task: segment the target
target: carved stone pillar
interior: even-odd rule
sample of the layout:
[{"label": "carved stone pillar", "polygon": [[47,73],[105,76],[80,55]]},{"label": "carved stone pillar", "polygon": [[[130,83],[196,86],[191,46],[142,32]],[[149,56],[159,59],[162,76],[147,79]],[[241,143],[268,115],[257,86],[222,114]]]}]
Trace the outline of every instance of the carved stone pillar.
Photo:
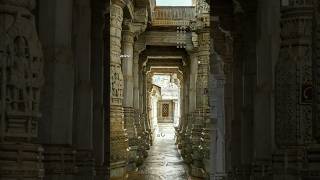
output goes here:
[{"label": "carved stone pillar", "polygon": [[[93,89],[93,108],[93,122],[92,126],[93,130],[93,153],[95,161],[95,173],[94,180],[104,180],[109,177],[108,173],[110,173],[107,167],[109,167],[109,150],[110,152],[109,143],[104,142],[109,141],[110,133],[104,130],[110,128],[110,123],[106,123],[105,116],[109,114],[104,112],[109,112],[109,106],[105,104],[109,104],[109,99],[103,97],[107,97],[110,95],[106,89],[110,86],[108,83],[104,87],[104,82],[110,82],[109,66],[110,58],[110,41],[109,37],[110,31],[110,11],[105,11],[105,9],[110,7],[110,2],[100,1],[91,1],[92,16],[91,17],[92,21],[91,22],[92,25],[91,30],[91,59],[92,63],[91,70],[91,77]],[[104,13],[104,17],[100,15]],[[104,27],[102,31],[101,27]]]},{"label": "carved stone pillar", "polygon": [[110,33],[111,52],[110,73],[111,82],[110,97],[110,135],[111,133],[110,142],[111,147],[110,156],[111,154],[110,163],[110,173],[111,179],[124,179],[126,175],[127,160],[128,142],[124,129],[123,114],[123,85],[124,87],[123,74],[121,68],[121,61],[120,57],[121,51],[121,36],[123,16],[123,7],[126,5],[119,1],[114,0],[110,7],[111,16]]},{"label": "carved stone pillar", "polygon": [[190,66],[190,71],[189,78],[190,76],[189,93],[189,112],[194,112],[196,109],[196,84],[197,80],[198,62],[198,58],[196,53],[191,53],[190,58],[191,65]]},{"label": "carved stone pillar", "polygon": [[[141,119],[140,122],[142,126],[143,132],[143,136],[142,143],[145,149],[148,150],[150,149],[149,129],[148,125],[147,112],[147,70],[146,66],[143,66],[141,70],[140,68],[140,76],[141,74],[140,81],[140,103],[140,108],[141,116],[140,114]],[[146,154],[143,155],[146,157],[147,157],[147,152],[145,151]]]},{"label": "carved stone pillar", "polygon": [[123,54],[122,63],[122,67],[124,79],[124,98],[123,102],[124,110],[124,116],[125,128],[128,134],[129,142],[129,170],[134,170],[136,166],[137,156],[137,148],[138,150],[137,141],[137,136],[134,119],[133,95],[134,91],[133,90],[133,57],[134,35],[132,31],[132,24],[125,20],[124,25],[125,30],[122,31],[122,56]]},{"label": "carved stone pillar", "polygon": [[318,143],[320,143],[320,120],[319,122],[320,116],[320,50],[319,52],[320,44],[319,40],[320,34],[320,11],[319,7],[320,3],[319,1],[314,1],[314,20],[313,39],[313,68],[313,79],[314,97],[313,102],[314,106],[313,111],[314,114],[313,119],[313,132],[314,138],[316,138]]},{"label": "carved stone pillar", "polygon": [[210,106],[210,116],[213,120],[213,122],[209,128],[205,129],[203,135],[206,140],[203,144],[206,152],[204,160],[205,167],[206,171],[211,179],[220,178],[224,177],[226,175],[225,164],[225,110],[225,86],[226,78],[224,70],[224,63],[220,56],[215,52],[210,52],[213,53],[212,59],[213,61],[213,66],[211,66],[209,80],[209,90],[210,98],[209,96]]},{"label": "carved stone pillar", "polygon": [[184,139],[183,139],[187,126],[187,117],[186,115],[188,111],[188,105],[189,89],[188,87],[190,83],[183,79],[188,79],[188,76],[189,70],[186,65],[183,72],[184,76],[185,77],[178,78],[180,83],[178,85],[180,86],[178,86],[180,90],[179,97],[180,95],[180,101],[176,101],[175,104],[176,105],[175,109],[178,108],[180,109],[180,114],[178,127],[176,129],[176,142],[178,149],[182,149],[183,147],[183,143]]},{"label": "carved stone pillar", "polygon": [[194,118],[193,113],[195,112],[196,106],[196,89],[198,61],[197,60],[197,53],[195,52],[191,52],[189,53],[190,59],[190,65],[188,75],[189,73],[188,80],[188,84],[187,82],[188,88],[188,108],[186,116],[185,115],[186,126],[182,135],[181,145],[182,147],[181,153],[184,160],[188,164],[192,162],[192,156],[191,158],[192,150],[192,145],[190,137],[191,137],[193,122],[194,124]]},{"label": "carved stone pillar", "polygon": [[[312,137],[312,69],[312,20],[313,6],[312,1],[296,1],[290,0],[287,5],[283,2],[281,12],[281,45],[279,59],[276,65],[275,74],[275,111],[276,115],[275,124],[275,141],[278,149],[273,158],[273,164],[275,171],[275,180],[282,179],[287,179],[298,180],[305,176],[296,173],[301,171],[306,159],[307,159],[305,149],[308,144],[312,144],[314,141]],[[284,159],[284,161],[279,161],[279,159]]]},{"label": "carved stone pillar", "polygon": [[147,153],[145,147],[142,142],[144,138],[143,134],[144,132],[141,120],[141,116],[140,101],[141,101],[140,96],[140,91],[139,82],[140,78],[139,67],[139,60],[140,54],[146,47],[145,43],[136,41],[134,45],[134,50],[133,69],[134,87],[133,92],[134,90],[134,95],[133,99],[134,99],[133,105],[134,103],[135,115],[135,127],[137,131],[138,145],[138,159],[137,164],[141,164],[143,161],[145,154]]},{"label": "carved stone pillar", "polygon": [[[317,141],[317,142],[309,147],[308,150],[309,157],[312,157],[313,161],[317,157],[319,157],[320,151],[320,124],[319,120],[320,116],[320,83],[320,54],[319,50],[320,44],[319,40],[320,36],[320,11],[319,7],[320,3],[319,1],[314,0],[314,16],[313,35],[313,56],[312,60],[313,76],[313,91],[314,95],[313,104],[313,136]],[[309,170],[310,173],[320,172],[320,168],[318,164],[319,163],[310,163],[309,166],[312,171]],[[316,154],[319,156],[314,156],[314,154]],[[318,179],[320,175],[317,175]]]},{"label": "carved stone pillar", "polygon": [[153,84],[152,86],[152,81],[153,73],[150,72],[150,70],[147,74],[146,85],[146,128],[147,126],[146,130],[148,135],[147,137],[149,146],[152,146],[152,136],[151,123],[150,125],[151,119],[151,95]]},{"label": "carved stone pillar", "polygon": [[[194,116],[195,118],[194,123],[192,126],[192,134],[191,139],[193,148],[192,155],[193,163],[191,172],[193,176],[202,177],[207,176],[203,169],[204,168],[203,161],[203,157],[208,158],[209,151],[208,147],[209,143],[208,137],[211,130],[211,123],[209,117],[209,96],[208,91],[209,71],[210,49],[210,38],[209,23],[209,19],[208,14],[203,12],[197,16],[202,19],[195,22],[195,26],[194,28],[198,34],[198,38],[199,46],[197,50],[197,56],[198,64],[196,90],[196,110]],[[203,4],[199,4],[205,7],[202,8],[208,8],[203,1]],[[200,137],[204,135],[206,137]]]},{"label": "carved stone pillar", "polygon": [[90,2],[86,1],[74,1],[73,8],[73,45],[73,49],[75,61],[75,82],[76,86],[75,91],[73,114],[74,115],[73,128],[73,144],[77,150],[76,157],[77,171],[77,180],[92,180],[95,173],[94,171],[93,144],[93,134],[93,89],[91,77],[91,48],[91,15]]},{"label": "carved stone pillar", "polygon": [[[198,36],[199,40],[199,48],[197,53],[198,57],[198,63],[197,80],[196,87],[197,85],[196,94],[196,101],[195,122],[192,128],[192,134],[193,150],[192,157],[193,155],[192,175],[197,176],[204,176],[202,169],[203,165],[202,158],[203,160],[203,155],[207,155],[209,149],[203,149],[203,145],[201,146],[201,140],[202,132],[208,135],[208,129],[206,129],[210,127],[205,125],[210,125],[209,112],[208,84],[209,76],[209,57],[210,53],[209,48],[210,42],[209,44],[210,35],[209,30],[204,29],[199,32]],[[208,140],[206,138],[202,140]],[[206,141],[205,144],[209,144]],[[205,150],[205,154],[203,151],[201,150]]]},{"label": "carved stone pillar", "polygon": [[10,0],[5,0],[0,2],[0,56],[0,85],[1,83],[0,99],[0,179],[7,180],[18,180],[22,179],[39,180],[44,176],[42,148],[36,141],[38,137],[38,124],[41,117],[40,108],[40,97],[41,87],[44,81],[43,70],[43,56],[41,47],[35,25],[34,17],[31,12],[35,6],[35,0],[14,1]]},{"label": "carved stone pillar", "polygon": [[[74,139],[73,119],[75,84],[75,72],[74,55],[72,43],[72,38],[73,30],[72,26],[73,18],[72,14],[73,10],[73,0],[57,1],[44,0],[39,2],[39,14],[38,19],[39,35],[43,48],[45,61],[44,65],[45,83],[43,87],[43,91],[41,101],[41,111],[43,115],[39,125],[39,141],[43,144],[44,150],[44,155],[45,179],[72,179],[76,172],[76,165],[75,161],[68,161],[75,158],[75,150],[72,146]],[[53,6],[65,8],[52,9]]]}]

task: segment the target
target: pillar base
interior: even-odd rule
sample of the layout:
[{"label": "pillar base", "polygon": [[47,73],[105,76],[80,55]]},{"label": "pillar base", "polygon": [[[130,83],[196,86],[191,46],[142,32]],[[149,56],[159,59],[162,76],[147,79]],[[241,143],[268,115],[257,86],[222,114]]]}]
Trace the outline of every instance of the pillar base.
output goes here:
[{"label": "pillar base", "polygon": [[128,167],[128,171],[135,171],[137,168],[136,164],[137,166],[138,157],[138,146],[131,146],[130,149],[128,156],[129,160]]},{"label": "pillar base", "polygon": [[120,161],[122,162],[111,163],[110,172],[110,180],[126,180],[128,175],[127,174],[127,162],[125,161]]},{"label": "pillar base", "polygon": [[94,175],[96,174],[95,169],[95,163],[93,155],[92,150],[86,150],[78,149],[76,155],[77,173],[77,180],[93,180]]},{"label": "pillar base", "polygon": [[190,168],[191,172],[190,173],[192,177],[203,178],[207,177],[206,176],[206,174],[204,170],[202,170],[204,169],[193,165],[191,165],[191,170]]},{"label": "pillar base", "polygon": [[44,151],[40,145],[29,143],[0,143],[0,180],[18,180],[22,179],[35,180],[41,180],[44,176],[44,170],[42,161],[43,157],[42,152]]},{"label": "pillar base", "polygon": [[53,144],[51,145],[43,145],[44,149],[44,161],[43,159],[45,169],[46,177],[48,176],[53,177],[53,176],[62,174],[67,175],[74,175],[77,173],[76,158],[76,150],[71,147],[68,145],[61,145]]},{"label": "pillar base", "polygon": [[97,165],[95,168],[95,173],[96,173],[94,177],[94,180],[104,180],[108,178],[109,178],[110,174],[108,173],[110,173],[108,168],[106,167],[108,166],[103,166]]}]

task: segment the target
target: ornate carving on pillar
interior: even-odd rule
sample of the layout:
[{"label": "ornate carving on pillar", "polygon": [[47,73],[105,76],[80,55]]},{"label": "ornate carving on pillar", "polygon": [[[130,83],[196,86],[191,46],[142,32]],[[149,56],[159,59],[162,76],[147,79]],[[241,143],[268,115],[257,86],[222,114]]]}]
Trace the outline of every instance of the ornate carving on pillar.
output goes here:
[{"label": "ornate carving on pillar", "polygon": [[311,92],[312,72],[311,68],[312,66],[312,36],[312,1],[306,1],[302,3],[296,3],[291,1],[290,5],[282,8],[281,33],[281,46],[279,60],[276,66],[276,125],[275,129],[276,137],[276,143],[278,147],[301,146],[312,143],[312,106],[311,108],[312,96]]},{"label": "ornate carving on pillar", "polygon": [[[289,3],[282,7],[281,28],[281,45],[279,59],[276,65],[275,80],[275,110],[276,114],[275,125],[275,140],[276,144],[280,150],[273,154],[273,168],[277,177],[293,179],[309,178],[309,175],[315,172],[311,162],[312,154],[318,154],[320,149],[310,154],[308,147],[315,142],[312,136],[312,76],[312,33],[313,21],[312,17],[313,13],[313,1],[296,1],[290,0]],[[302,173],[297,173],[302,171],[306,171],[306,174]],[[280,158],[285,160],[285,162],[279,161]],[[302,167],[310,167],[307,169],[302,169]]]},{"label": "ornate carving on pillar", "polygon": [[124,179],[126,175],[127,158],[128,144],[128,140],[126,136],[124,128],[123,113],[123,109],[122,105],[123,101],[123,88],[124,84],[123,79],[123,74],[121,68],[121,61],[120,57],[121,49],[121,39],[123,16],[123,1],[120,0],[116,1],[112,1],[110,12],[111,16],[110,29],[110,42],[112,45],[110,51],[111,55],[110,70],[111,86],[110,93],[110,135],[111,133],[110,142],[111,149],[110,153],[111,157],[110,159],[111,165],[111,169],[110,173],[111,179],[116,178]]},{"label": "ornate carving on pillar", "polygon": [[134,21],[133,26],[132,28],[135,35],[135,37],[137,37],[146,30],[148,21],[148,12],[146,8],[138,8],[140,9],[136,9],[134,15]]},{"label": "ornate carving on pillar", "polygon": [[319,1],[314,1],[314,19],[313,40],[313,87],[314,91],[313,92],[314,96],[313,103],[313,134],[314,138],[316,138],[318,143],[320,143],[320,44],[319,40],[320,36],[320,11],[319,7],[320,5]]},{"label": "ornate carving on pillar", "polygon": [[198,62],[196,98],[196,111],[194,114],[194,122],[192,126],[192,134],[191,139],[193,146],[193,152],[192,154],[194,163],[192,167],[192,175],[200,177],[206,176],[202,169],[203,167],[202,161],[204,150],[209,150],[204,148],[204,146],[200,146],[201,140],[206,142],[202,142],[202,145],[207,144],[209,141],[202,137],[203,135],[207,138],[210,125],[209,112],[209,96],[208,92],[209,70],[209,42],[210,36],[209,32],[203,31],[199,34],[199,48],[197,53],[198,57]]},{"label": "ornate carving on pillar", "polygon": [[204,158],[208,158],[205,154],[209,154],[208,150],[210,139],[208,139],[212,130],[209,115],[210,110],[209,107],[209,95],[208,91],[210,50],[210,19],[209,12],[210,6],[203,0],[198,0],[196,3],[196,14],[197,20],[191,23],[191,29],[197,33],[198,48],[196,49],[197,53],[197,59],[198,65],[196,91],[196,110],[194,114],[194,122],[192,126],[191,138],[192,146],[192,155],[193,163],[191,167],[191,175],[199,177],[207,177],[207,172],[203,169],[207,169],[204,164],[205,160]]},{"label": "ornate carving on pillar", "polygon": [[201,15],[206,14],[210,12],[210,5],[204,0],[196,0],[196,15]]},{"label": "ornate carving on pillar", "polygon": [[0,179],[10,179],[14,180],[23,179],[29,179],[31,180],[42,179],[44,174],[42,161],[43,157],[43,148],[39,145],[35,144],[38,134],[38,122],[41,117],[39,109],[41,87],[44,81],[43,72],[43,58],[41,46],[38,37],[35,26],[34,17],[31,11],[35,6],[35,0],[3,0],[0,3],[0,80],[1,87],[0,94],[0,154]]}]

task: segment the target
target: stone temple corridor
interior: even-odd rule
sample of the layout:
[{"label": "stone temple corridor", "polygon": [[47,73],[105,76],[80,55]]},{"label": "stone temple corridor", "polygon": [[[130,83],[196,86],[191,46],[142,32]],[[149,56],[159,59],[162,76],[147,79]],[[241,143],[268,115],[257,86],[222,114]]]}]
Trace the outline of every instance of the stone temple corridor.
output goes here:
[{"label": "stone temple corridor", "polygon": [[0,0],[0,180],[320,180],[320,0]]}]

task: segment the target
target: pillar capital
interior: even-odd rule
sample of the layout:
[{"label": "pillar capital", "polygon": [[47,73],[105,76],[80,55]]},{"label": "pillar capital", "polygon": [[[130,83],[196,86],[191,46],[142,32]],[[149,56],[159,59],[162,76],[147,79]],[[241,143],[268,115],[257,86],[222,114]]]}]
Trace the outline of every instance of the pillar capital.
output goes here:
[{"label": "pillar capital", "polygon": [[140,42],[136,41],[134,44],[134,52],[138,54],[139,54],[146,49],[146,44],[144,42]]},{"label": "pillar capital", "polygon": [[127,43],[132,44],[133,47],[134,41],[134,35],[132,31],[128,30],[123,30],[122,33],[122,43]]},{"label": "pillar capital", "polygon": [[147,24],[145,23],[141,23],[133,22],[133,20],[131,19],[124,19],[123,24],[123,32],[129,34],[127,35],[131,35],[133,38],[138,36],[146,30]]},{"label": "pillar capital", "polygon": [[[201,33],[201,32],[205,31],[209,32],[210,30],[210,20],[208,23],[206,20],[196,19],[198,20],[194,20],[190,22],[190,26],[191,30],[197,33]],[[210,16],[206,17],[206,18],[210,18],[208,17]]]}]

